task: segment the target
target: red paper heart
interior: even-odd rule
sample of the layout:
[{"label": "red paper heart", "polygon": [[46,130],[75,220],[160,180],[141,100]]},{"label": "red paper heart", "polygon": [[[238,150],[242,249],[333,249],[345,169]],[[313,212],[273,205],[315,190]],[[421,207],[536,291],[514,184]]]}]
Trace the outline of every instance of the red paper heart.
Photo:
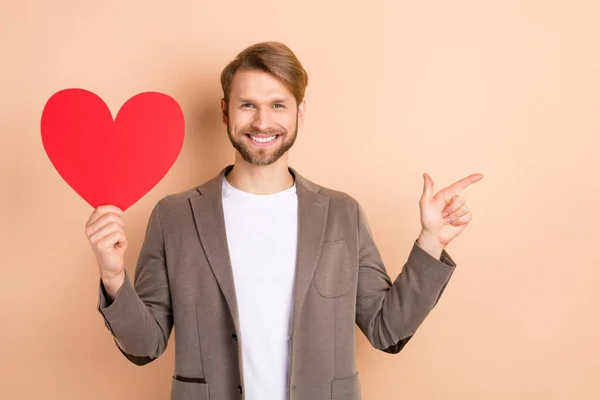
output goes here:
[{"label": "red paper heart", "polygon": [[174,99],[162,93],[148,92],[138,94],[129,99],[120,109],[114,121],[108,108],[102,99],[93,93],[82,89],[66,89],[56,93],[46,102],[41,119],[41,131],[44,148],[50,160],[63,179],[86,201],[94,208],[100,205],[111,204],[125,210],[147,193],[165,176],[179,155],[184,140],[184,118],[180,107]]}]

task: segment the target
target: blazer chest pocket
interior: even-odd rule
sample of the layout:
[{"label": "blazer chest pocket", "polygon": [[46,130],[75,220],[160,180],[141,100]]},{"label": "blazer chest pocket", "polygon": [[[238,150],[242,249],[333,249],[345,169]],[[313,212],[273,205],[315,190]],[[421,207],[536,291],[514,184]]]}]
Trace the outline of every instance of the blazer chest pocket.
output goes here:
[{"label": "blazer chest pocket", "polygon": [[205,383],[204,379],[194,378],[188,378],[177,376],[172,377],[171,396],[171,400],[210,400],[209,391],[209,386]]},{"label": "blazer chest pocket", "polygon": [[348,249],[345,240],[335,240],[337,241],[325,242],[323,246],[320,259],[315,274],[315,282],[316,288],[319,294],[324,297],[337,297],[349,294],[353,286],[354,280],[354,272]]}]

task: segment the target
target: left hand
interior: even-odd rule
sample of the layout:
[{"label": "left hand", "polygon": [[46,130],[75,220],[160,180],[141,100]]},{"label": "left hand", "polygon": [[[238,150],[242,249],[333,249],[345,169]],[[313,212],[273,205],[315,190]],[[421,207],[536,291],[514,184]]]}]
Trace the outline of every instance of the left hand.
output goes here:
[{"label": "left hand", "polygon": [[437,241],[443,248],[464,230],[472,219],[472,215],[466,205],[465,199],[457,194],[462,190],[483,178],[483,174],[474,174],[462,179],[451,185],[441,190],[437,194],[433,195],[434,187],[433,182],[430,176],[424,173],[424,187],[422,196],[419,202],[421,213],[422,235]]}]

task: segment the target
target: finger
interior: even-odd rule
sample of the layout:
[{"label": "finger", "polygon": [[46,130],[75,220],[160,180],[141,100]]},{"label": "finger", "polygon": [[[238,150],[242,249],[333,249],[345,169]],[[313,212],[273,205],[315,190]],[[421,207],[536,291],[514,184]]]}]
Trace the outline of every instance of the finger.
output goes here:
[{"label": "finger", "polygon": [[86,223],[86,227],[92,224],[99,218],[103,215],[109,212],[112,212],[118,215],[122,215],[123,211],[119,208],[115,206],[111,205],[101,205],[96,208],[92,213],[90,217]]},{"label": "finger", "polygon": [[456,226],[464,225],[470,223],[468,222],[472,221],[473,216],[472,215],[469,211],[468,213],[458,218],[451,223],[451,225]]},{"label": "finger", "polygon": [[430,176],[426,173],[424,173],[423,176],[424,180],[423,191],[420,201],[421,204],[428,202],[433,196],[433,191],[434,185],[432,180]]},{"label": "finger", "polygon": [[114,248],[115,246],[122,247],[126,244],[126,239],[124,233],[121,231],[114,231],[100,240],[98,243],[98,249],[103,250]]},{"label": "finger", "polygon": [[449,199],[465,188],[474,183],[482,179],[484,175],[480,174],[473,174],[468,176],[441,190],[438,194],[443,194],[444,198]]},{"label": "finger", "polygon": [[87,227],[85,233],[88,238],[92,236],[106,225],[112,222],[119,224],[120,226],[124,228],[125,224],[119,216],[112,213],[107,213],[103,215],[91,225]]},{"label": "finger", "polygon": [[457,195],[451,198],[450,204],[445,207],[442,213],[442,216],[445,217],[453,213],[465,204],[465,199],[461,196]]},{"label": "finger", "polygon": [[444,220],[447,224],[453,222],[459,218],[469,213],[469,211],[465,204],[453,213],[444,218]]},{"label": "finger", "polygon": [[92,224],[85,229],[85,234],[89,239],[98,232],[105,226],[111,223],[115,223],[119,225],[122,229],[125,228],[125,224],[122,219],[118,216],[109,212],[108,214],[105,214]]},{"label": "finger", "polygon": [[110,222],[102,227],[99,231],[90,236],[90,243],[94,244],[98,243],[106,237],[115,232],[122,232],[124,236],[124,231],[118,223],[114,222]]}]

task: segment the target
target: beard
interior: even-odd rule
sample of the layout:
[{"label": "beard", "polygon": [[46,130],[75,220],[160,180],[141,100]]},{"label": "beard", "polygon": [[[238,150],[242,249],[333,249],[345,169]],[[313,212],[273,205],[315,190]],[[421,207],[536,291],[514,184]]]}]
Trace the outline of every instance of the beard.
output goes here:
[{"label": "beard", "polygon": [[[232,145],[240,154],[245,161],[256,166],[266,166],[274,163],[292,147],[297,137],[298,127],[298,117],[294,129],[290,137],[288,131],[283,128],[269,129],[261,131],[249,127],[238,130],[243,133],[242,137],[236,137],[232,134],[229,122],[227,124],[227,130],[228,136]],[[262,134],[267,135],[279,135],[278,139],[274,139],[280,141],[277,148],[273,150],[269,148],[265,149],[255,148],[244,139],[247,134],[256,135]]]}]

